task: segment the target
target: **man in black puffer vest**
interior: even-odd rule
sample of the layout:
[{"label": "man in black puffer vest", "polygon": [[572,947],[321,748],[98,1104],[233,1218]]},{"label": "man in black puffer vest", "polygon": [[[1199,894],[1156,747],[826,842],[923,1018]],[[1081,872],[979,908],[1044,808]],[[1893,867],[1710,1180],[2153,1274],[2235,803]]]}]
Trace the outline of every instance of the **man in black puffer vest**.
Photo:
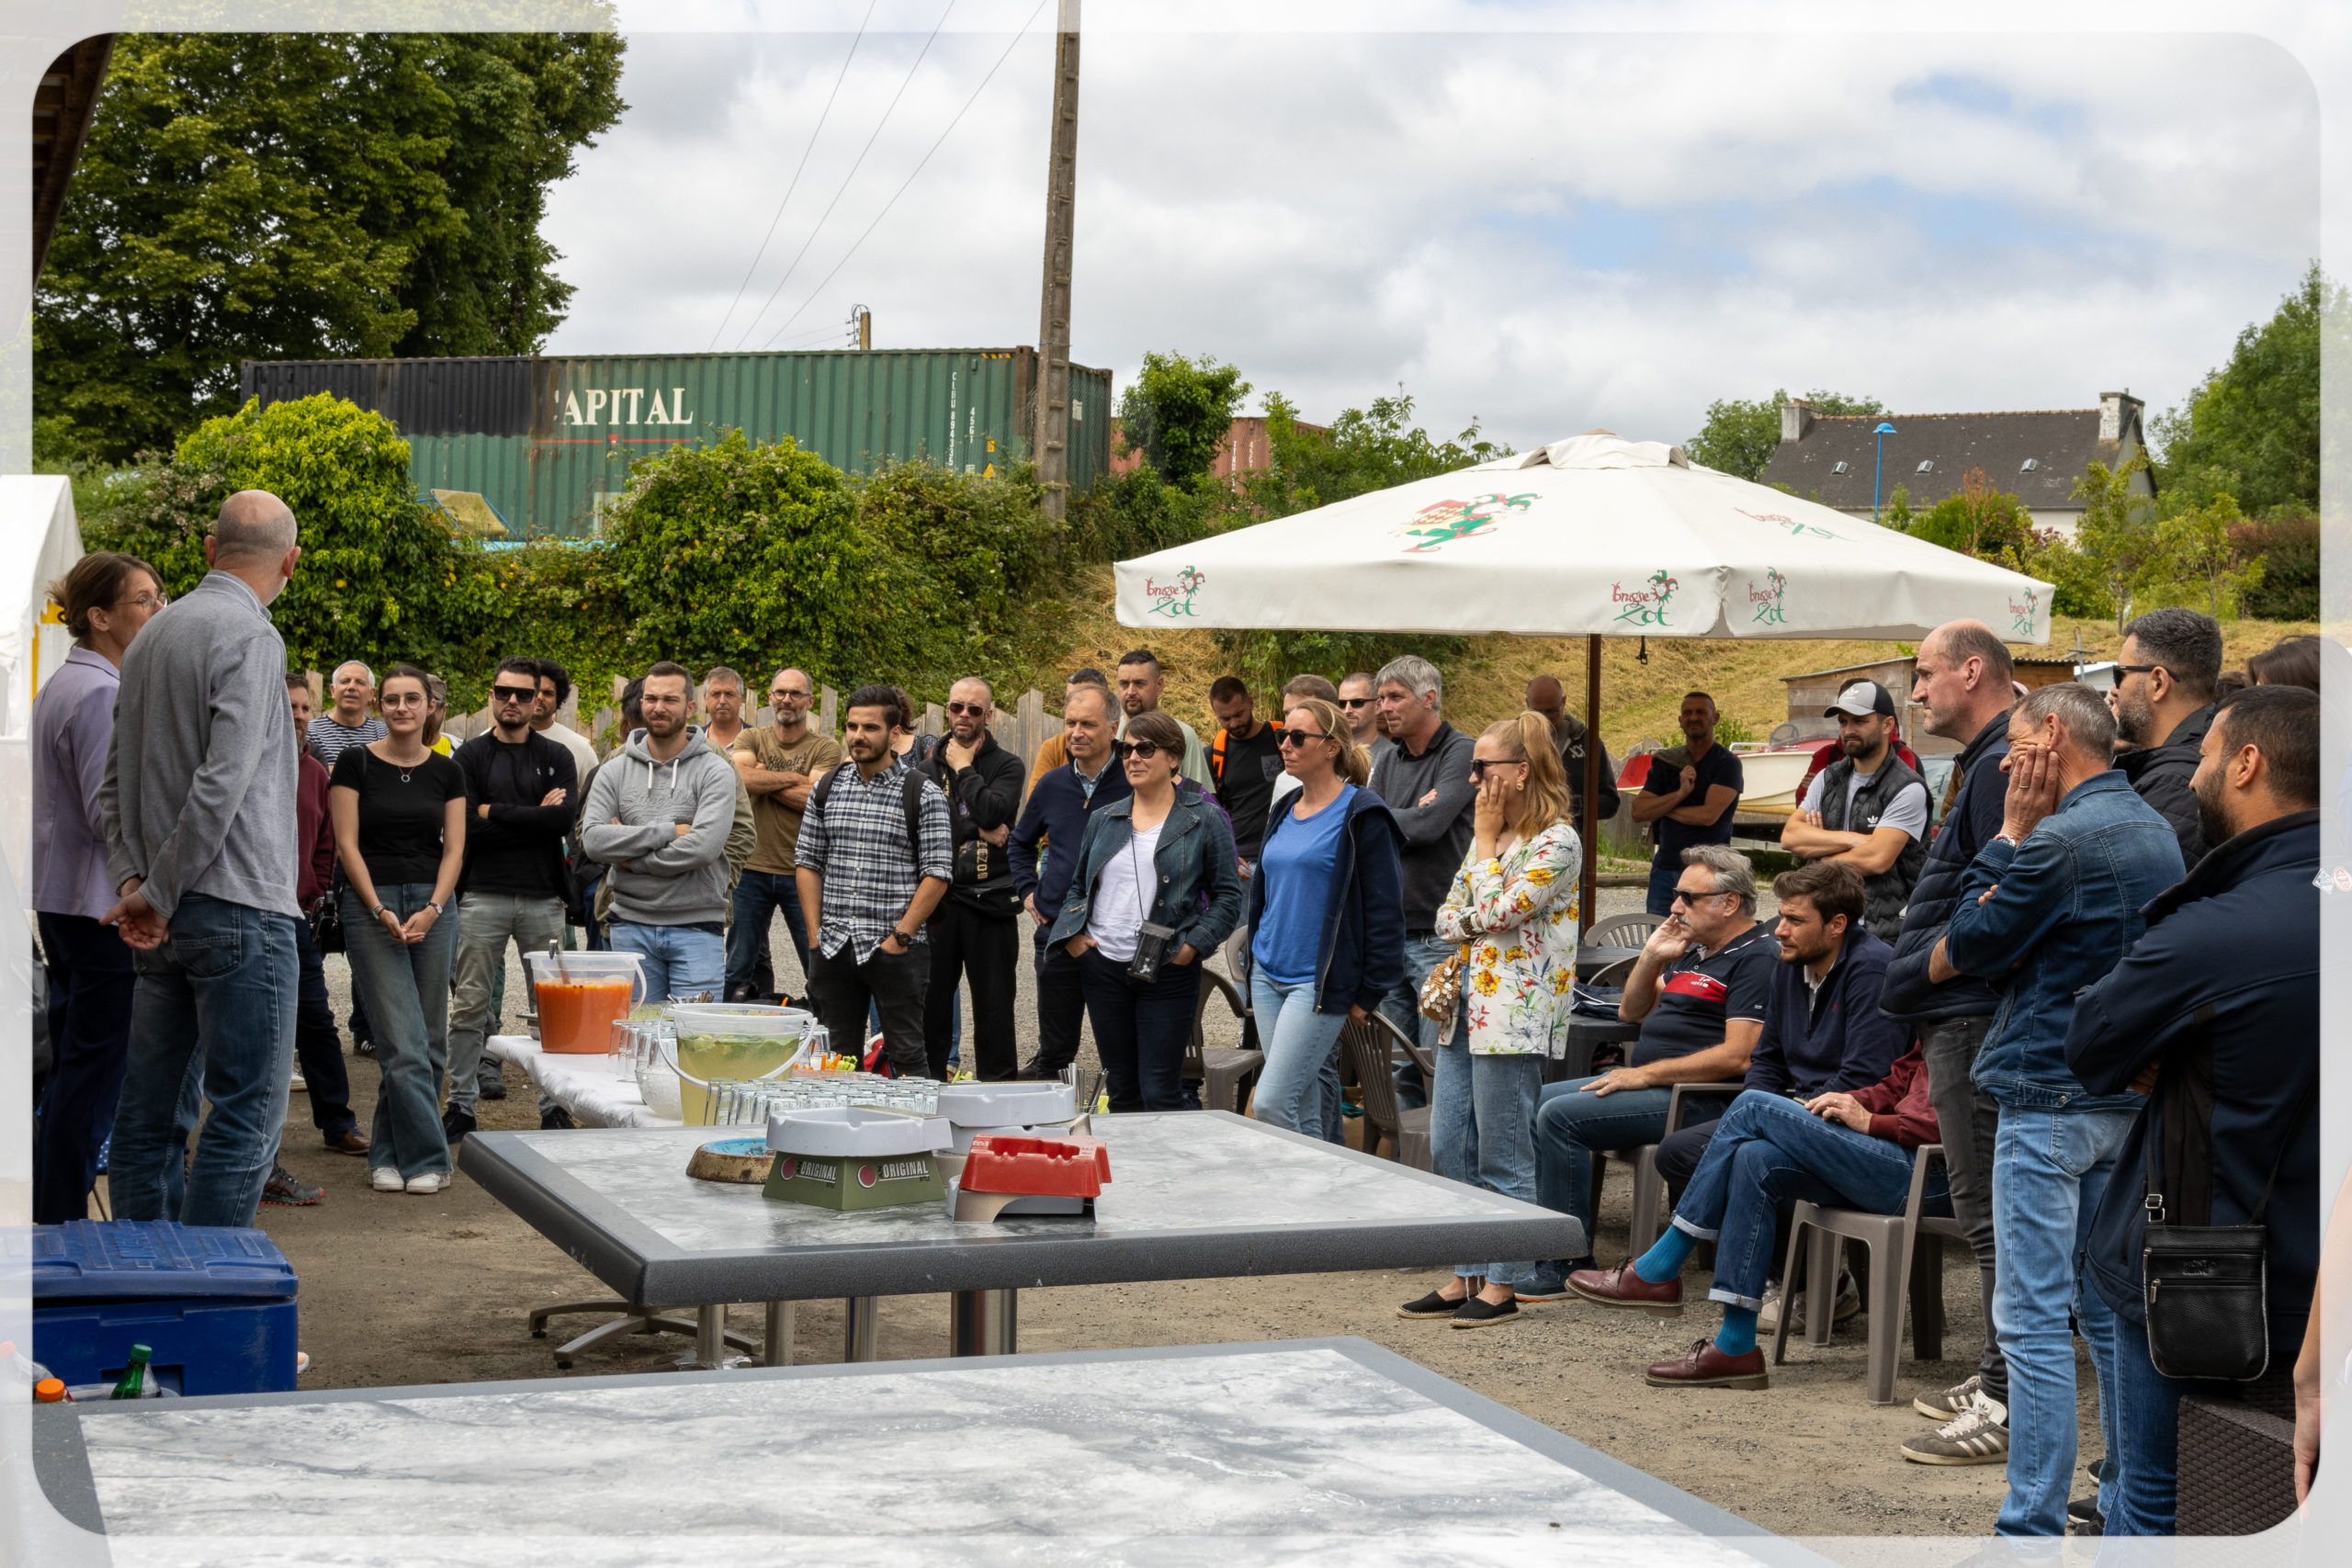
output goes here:
[{"label": "man in black puffer vest", "polygon": [[1845,863],[1863,875],[1866,894],[1865,925],[1872,934],[1892,944],[1901,932],[1904,910],[1926,859],[1929,803],[1924,780],[1893,752],[1899,729],[1894,695],[1873,681],[1851,682],[1824,716],[1838,720],[1842,756],[1815,776],[1801,804],[1784,826],[1781,845],[1804,860]]},{"label": "man in black puffer vest", "polygon": [[1928,978],[1928,962],[1951,919],[1963,874],[1980,849],[2001,830],[2007,784],[2003,771],[2014,673],[2012,656],[1981,621],[1956,621],[1939,627],[1919,645],[1912,699],[1925,708],[1928,732],[1962,742],[1941,821],[1911,896],[1881,996],[1883,1012],[1917,1024],[1946,1154],[1953,1211],[1978,1260],[1986,1322],[1978,1373],[1953,1387],[1916,1400],[1921,1412],[1952,1416],[1944,1427],[1909,1438],[1900,1447],[1905,1460],[1950,1466],[2006,1461],[2008,1373],[1991,1326],[1996,1269],[1990,1190],[1998,1108],[1971,1083],[1971,1069],[2001,998],[1986,982],[1963,975],[1938,986]]},{"label": "man in black puffer vest", "polygon": [[2205,735],[2213,719],[2216,685],[2224,656],[2221,628],[2212,617],[2184,608],[2165,607],[2138,616],[2126,626],[2113,698],[2120,745],[2115,766],[2125,773],[2134,791],[2172,825],[2187,866],[2193,871],[2208,848],[2192,784]]}]

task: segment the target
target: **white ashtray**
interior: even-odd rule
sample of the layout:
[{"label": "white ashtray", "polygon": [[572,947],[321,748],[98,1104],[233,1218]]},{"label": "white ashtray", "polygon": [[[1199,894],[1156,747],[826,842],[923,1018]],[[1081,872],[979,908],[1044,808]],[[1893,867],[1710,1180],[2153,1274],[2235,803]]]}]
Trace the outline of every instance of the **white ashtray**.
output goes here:
[{"label": "white ashtray", "polygon": [[1078,1113],[1074,1087],[1058,1081],[969,1083],[944,1085],[937,1092],[936,1113],[960,1127],[1010,1128],[1068,1122]]},{"label": "white ashtray", "polygon": [[949,1125],[939,1118],[911,1118],[896,1112],[854,1107],[829,1107],[775,1114],[769,1120],[766,1143],[769,1150],[798,1156],[852,1157],[926,1155],[948,1144]]},{"label": "white ashtray", "polygon": [[954,1124],[953,1150],[957,1153],[967,1153],[975,1138],[989,1135],[1003,1135],[1058,1139],[1072,1136],[1075,1130],[1069,1121],[1057,1121],[1050,1122],[1031,1124],[977,1125]]}]

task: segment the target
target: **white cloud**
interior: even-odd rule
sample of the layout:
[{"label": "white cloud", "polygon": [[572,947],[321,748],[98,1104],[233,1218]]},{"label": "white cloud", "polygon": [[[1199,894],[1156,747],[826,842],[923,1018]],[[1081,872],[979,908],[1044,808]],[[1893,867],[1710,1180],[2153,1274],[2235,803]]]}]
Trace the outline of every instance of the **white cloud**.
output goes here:
[{"label": "white cloud", "polygon": [[[1127,375],[1148,348],[1216,353],[1317,418],[1406,383],[1432,429],[1450,434],[1475,415],[1521,446],[1600,423],[1644,437],[1688,435],[1710,399],[1819,385],[1872,393],[1906,411],[2086,405],[2113,385],[2174,402],[2318,253],[2318,110],[2307,77],[2286,53],[2258,39],[2209,36],[1159,35],[1105,29],[1087,36],[1080,151],[1076,356]],[[637,36],[622,85],[631,114],[554,197],[549,230],[580,291],[553,352],[698,352],[711,341],[840,68],[848,36]],[[789,328],[795,336],[871,305],[883,345],[964,346],[1035,341],[1050,40],[1030,34],[878,229]],[[1007,46],[1004,33],[942,35],[751,345],[757,346],[837,264]],[[867,38],[724,345],[730,346],[834,193],[923,41],[907,32]],[[961,6],[959,24],[1006,26],[1029,14],[1026,0]]]}]

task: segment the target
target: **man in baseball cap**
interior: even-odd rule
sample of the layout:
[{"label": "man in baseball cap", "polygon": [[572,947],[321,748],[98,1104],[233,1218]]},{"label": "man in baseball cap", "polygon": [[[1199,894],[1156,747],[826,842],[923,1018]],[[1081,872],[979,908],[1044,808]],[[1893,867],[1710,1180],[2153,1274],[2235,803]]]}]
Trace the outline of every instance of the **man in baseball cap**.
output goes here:
[{"label": "man in baseball cap", "polygon": [[1843,861],[1863,874],[1866,893],[1865,924],[1883,940],[1891,941],[1900,932],[1903,912],[1925,859],[1929,801],[1922,776],[1893,751],[1898,739],[1898,710],[1893,694],[1880,683],[1867,679],[1850,682],[1824,714],[1838,721],[1840,756],[1815,775],[1782,831],[1781,846],[1805,861]]}]

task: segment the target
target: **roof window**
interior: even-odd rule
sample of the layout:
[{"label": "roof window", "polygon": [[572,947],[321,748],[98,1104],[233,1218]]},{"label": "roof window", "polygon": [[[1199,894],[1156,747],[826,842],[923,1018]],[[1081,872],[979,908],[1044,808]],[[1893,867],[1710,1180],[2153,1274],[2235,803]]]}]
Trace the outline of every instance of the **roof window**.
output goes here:
[{"label": "roof window", "polygon": [[1931,472],[1934,467],[1932,459],[1926,459],[1919,462],[1915,471],[1923,474]]},{"label": "roof window", "polygon": [[1849,472],[1849,464],[1842,459],[1833,465],[1832,475],[1844,475]]},{"label": "roof window", "polygon": [[2032,472],[2038,470],[2040,465],[2038,457],[2029,457],[2023,460],[2020,466],[2020,472]]}]

